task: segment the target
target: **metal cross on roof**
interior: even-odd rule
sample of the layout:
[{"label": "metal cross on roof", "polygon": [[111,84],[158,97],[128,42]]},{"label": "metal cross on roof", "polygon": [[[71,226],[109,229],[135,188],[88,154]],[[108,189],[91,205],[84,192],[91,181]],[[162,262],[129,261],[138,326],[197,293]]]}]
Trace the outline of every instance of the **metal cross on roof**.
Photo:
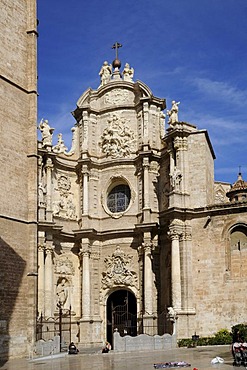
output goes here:
[{"label": "metal cross on roof", "polygon": [[116,42],[115,43],[112,47],[112,49],[116,49],[116,59],[118,59],[118,50],[121,46],[122,48],[122,45],[120,43]]}]

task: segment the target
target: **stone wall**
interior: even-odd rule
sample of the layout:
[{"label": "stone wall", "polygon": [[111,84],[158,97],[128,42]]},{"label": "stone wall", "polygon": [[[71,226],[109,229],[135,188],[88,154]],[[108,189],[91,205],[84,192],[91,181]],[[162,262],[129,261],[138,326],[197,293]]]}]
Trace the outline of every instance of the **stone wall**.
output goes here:
[{"label": "stone wall", "polygon": [[36,42],[37,37],[36,26],[36,2],[31,0],[6,0],[1,3],[0,24],[0,41],[1,45],[0,58],[0,92],[1,96],[0,117],[0,146],[1,150],[0,163],[1,172],[0,191],[0,264],[1,277],[0,300],[0,315],[1,319],[0,330],[0,356],[5,358],[25,355],[34,342],[34,338],[36,311],[36,276],[27,276],[28,273],[37,272],[36,252],[37,248],[37,138],[36,130],[37,124],[37,100],[36,83],[37,79],[36,60]]}]

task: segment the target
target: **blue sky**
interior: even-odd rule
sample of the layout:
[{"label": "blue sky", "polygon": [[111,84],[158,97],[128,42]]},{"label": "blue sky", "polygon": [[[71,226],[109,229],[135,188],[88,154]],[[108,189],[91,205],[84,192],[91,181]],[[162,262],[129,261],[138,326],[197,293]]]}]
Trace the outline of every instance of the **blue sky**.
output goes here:
[{"label": "blue sky", "polygon": [[113,62],[115,55],[111,47],[118,40],[123,46],[118,53],[123,66],[127,61],[135,71],[134,80],[141,80],[149,86],[155,96],[166,99],[168,109],[172,100],[180,101],[179,120],[193,123],[200,129],[207,129],[216,155],[215,166],[215,180],[233,183],[236,180],[240,165],[244,179],[247,180],[247,159],[246,153],[247,131],[247,0],[89,0],[38,0],[39,37],[38,42],[38,117],[48,119],[55,131],[53,136],[55,144],[58,133],[62,132],[67,147],[71,142],[71,129],[75,122],[70,112],[75,109],[77,100],[88,87],[96,89],[100,83],[98,74],[102,64],[105,60]]}]

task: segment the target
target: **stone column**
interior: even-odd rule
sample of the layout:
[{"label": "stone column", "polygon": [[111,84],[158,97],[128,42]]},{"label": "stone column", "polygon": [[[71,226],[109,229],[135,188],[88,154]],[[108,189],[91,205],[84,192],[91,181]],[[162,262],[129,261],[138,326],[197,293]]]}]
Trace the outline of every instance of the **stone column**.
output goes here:
[{"label": "stone column", "polygon": [[170,176],[174,171],[175,166],[174,159],[174,151],[171,145],[171,142],[168,149],[168,151],[170,159]]},{"label": "stone column", "polygon": [[47,190],[46,199],[47,203],[46,208],[46,221],[51,222],[52,222],[52,181],[52,172],[53,166],[51,158],[48,158],[45,166],[46,172],[47,181],[46,192]]},{"label": "stone column", "polygon": [[89,203],[88,199],[89,195],[88,186],[89,173],[86,166],[84,167],[83,165],[82,175],[83,173],[83,215],[88,215],[89,211]]},{"label": "stone column", "polygon": [[192,239],[191,226],[186,224],[183,234],[181,238],[181,250],[182,264],[183,268],[181,270],[182,273],[181,276],[183,282],[182,297],[182,305],[184,311],[185,309],[188,313],[191,312],[195,312],[193,296],[193,282],[192,259]]},{"label": "stone column", "polygon": [[147,158],[143,158],[143,162],[144,180],[144,209],[146,209],[150,207],[149,202],[149,159]]},{"label": "stone column", "polygon": [[44,314],[44,274],[45,270],[44,259],[44,254],[45,248],[43,244],[38,244],[38,311],[39,315]]},{"label": "stone column", "polygon": [[181,309],[181,274],[180,255],[179,240],[180,236],[177,230],[170,228],[169,237],[170,235],[171,241],[171,274],[172,296],[172,306],[175,311]]},{"label": "stone column", "polygon": [[189,169],[188,160],[188,138],[186,137],[177,137],[174,141],[174,146],[176,158],[177,168],[180,169],[182,176],[181,187],[180,187],[182,194],[183,192],[183,197],[181,200],[181,206],[183,207],[187,207],[189,206],[188,189],[189,188],[188,183],[189,178],[188,177],[188,167]]},{"label": "stone column", "polygon": [[39,221],[44,221],[45,219],[45,191],[46,191],[43,184],[42,171],[43,161],[42,163],[42,158],[40,155],[38,158],[38,217]]},{"label": "stone column", "polygon": [[144,268],[143,275],[143,302],[144,300],[143,309],[143,333],[152,335],[157,331],[154,327],[153,312],[153,281],[154,281],[152,265],[152,245],[150,237],[144,237],[144,243],[142,244]]},{"label": "stone column", "polygon": [[91,309],[90,290],[90,266],[89,262],[90,252],[88,244],[87,247],[85,244],[80,250],[81,261],[82,269],[82,319],[85,320],[89,320],[91,313]]},{"label": "stone column", "polygon": [[88,127],[89,121],[88,112],[84,110],[83,112],[82,129],[83,131],[82,152],[86,152],[88,149]]},{"label": "stone column", "polygon": [[143,105],[143,143],[144,145],[148,144],[149,140],[148,134],[149,134],[148,126],[149,124],[149,107],[148,102],[144,102]]},{"label": "stone column", "polygon": [[145,243],[143,244],[144,252],[144,301],[145,313],[151,315],[152,315],[153,311],[153,282],[152,261],[152,244],[150,243]]},{"label": "stone column", "polygon": [[149,184],[150,180],[149,173],[149,158],[143,158],[143,198],[144,196],[143,205],[143,222],[148,223],[151,221],[150,206],[150,199]]},{"label": "stone column", "polygon": [[52,245],[52,241],[46,241],[45,249],[46,253],[45,264],[45,269],[44,273],[45,277],[45,313],[44,313],[46,318],[55,316],[54,315],[53,309],[54,304],[53,289],[53,262],[52,258],[53,256],[54,246]]}]

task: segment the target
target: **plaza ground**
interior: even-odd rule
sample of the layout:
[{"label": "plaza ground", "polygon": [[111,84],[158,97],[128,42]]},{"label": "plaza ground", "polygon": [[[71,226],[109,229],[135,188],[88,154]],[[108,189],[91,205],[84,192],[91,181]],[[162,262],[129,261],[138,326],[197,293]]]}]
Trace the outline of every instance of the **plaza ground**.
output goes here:
[{"label": "plaza ground", "polygon": [[[193,348],[181,348],[165,351],[146,351],[132,352],[126,352],[116,353],[113,351],[108,354],[102,354],[100,350],[82,351],[77,355],[68,355],[63,353],[52,357],[37,358],[32,360],[24,359],[12,360],[7,362],[1,366],[2,370],[75,370],[83,369],[114,370],[140,369],[145,370],[150,369],[154,369],[154,363],[170,361],[185,361],[191,364],[190,369],[196,368],[200,370],[216,369],[225,370],[235,369],[232,364],[231,347],[229,346],[209,346]],[[211,361],[216,355],[224,359],[224,364],[211,365]]]}]

